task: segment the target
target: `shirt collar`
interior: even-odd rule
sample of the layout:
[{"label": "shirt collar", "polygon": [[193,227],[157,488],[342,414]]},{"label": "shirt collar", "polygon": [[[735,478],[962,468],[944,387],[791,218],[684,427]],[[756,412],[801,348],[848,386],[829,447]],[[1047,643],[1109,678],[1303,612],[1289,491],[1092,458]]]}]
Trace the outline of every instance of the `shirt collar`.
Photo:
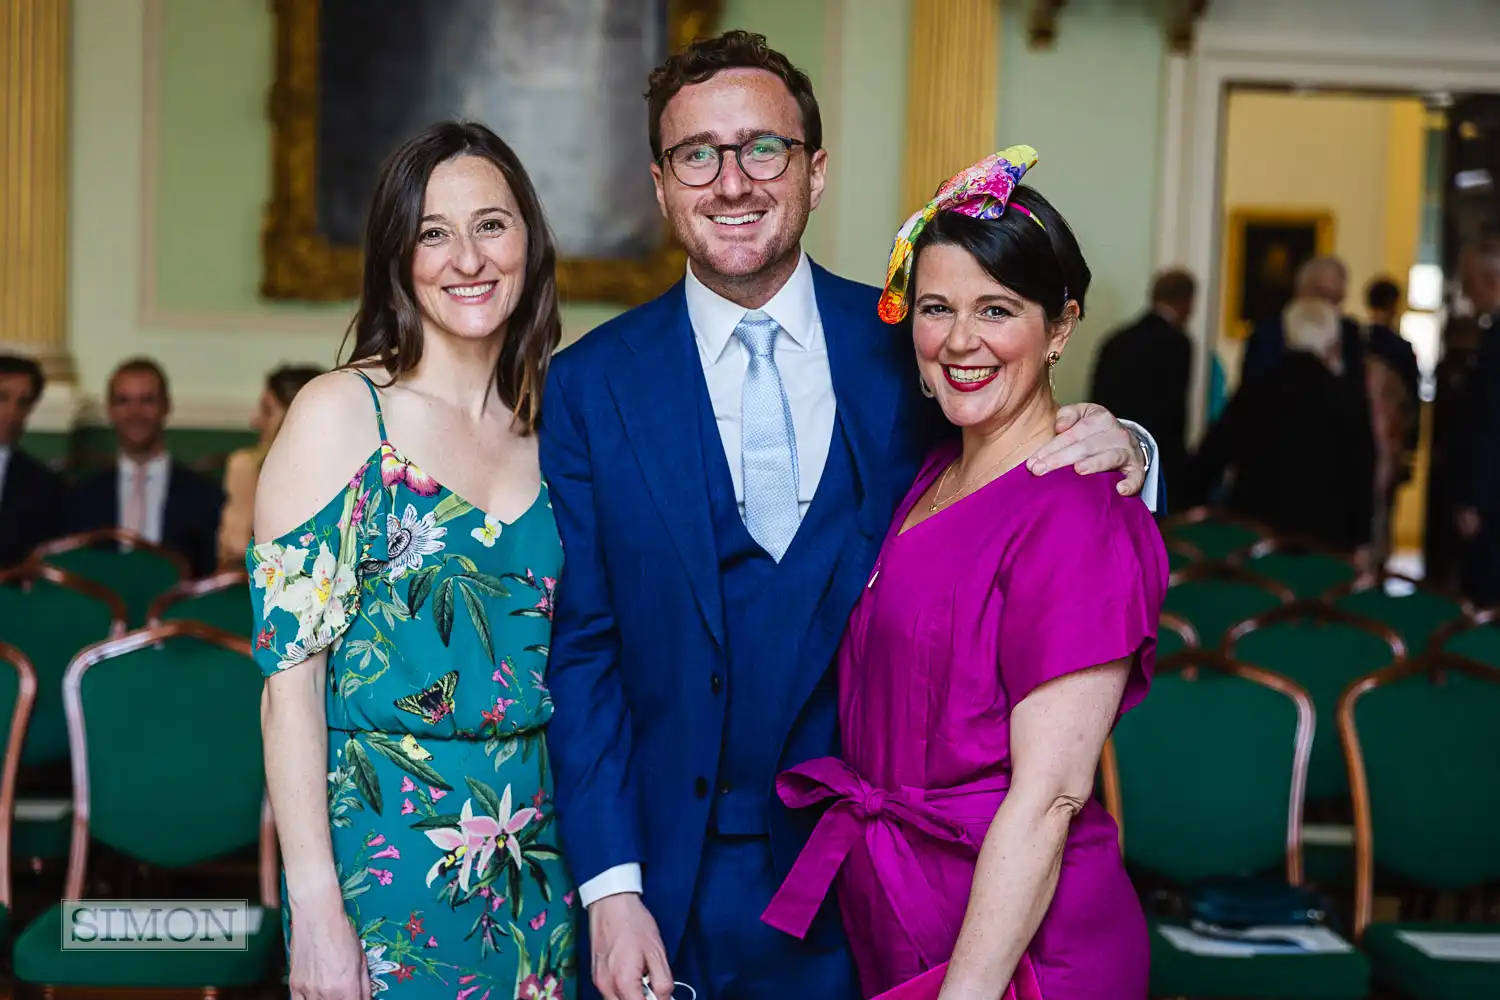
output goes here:
[{"label": "shirt collar", "polygon": [[138,462],[122,454],[118,455],[118,463],[122,470],[134,471],[138,470],[148,476],[159,476],[167,470],[170,464],[170,454],[164,451],[143,462]]},{"label": "shirt collar", "polygon": [[[711,362],[721,357],[740,322],[749,310],[721,296],[702,283],[689,264],[686,275],[685,292],[689,316],[699,348]],[[799,262],[786,282],[760,310],[777,322],[799,348],[806,350],[815,346],[819,325],[815,291],[810,261],[805,252],[799,250]]]}]

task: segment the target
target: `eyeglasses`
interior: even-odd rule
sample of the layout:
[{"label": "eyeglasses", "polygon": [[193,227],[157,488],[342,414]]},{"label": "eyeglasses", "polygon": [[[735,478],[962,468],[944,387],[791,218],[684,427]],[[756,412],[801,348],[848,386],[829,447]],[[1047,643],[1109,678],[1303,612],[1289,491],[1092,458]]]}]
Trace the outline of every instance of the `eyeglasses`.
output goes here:
[{"label": "eyeglasses", "polygon": [[788,168],[793,148],[808,145],[799,139],[773,135],[759,135],[740,144],[716,144],[700,142],[685,142],[665,150],[657,162],[666,161],[679,182],[690,187],[702,187],[712,184],[721,173],[725,152],[733,152],[740,171],[753,180],[765,182],[779,178]]}]

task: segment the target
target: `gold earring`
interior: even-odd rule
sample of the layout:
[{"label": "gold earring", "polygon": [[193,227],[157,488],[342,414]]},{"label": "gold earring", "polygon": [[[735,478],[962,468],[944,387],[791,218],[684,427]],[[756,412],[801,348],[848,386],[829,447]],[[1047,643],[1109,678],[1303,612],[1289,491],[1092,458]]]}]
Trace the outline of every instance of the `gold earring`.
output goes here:
[{"label": "gold earring", "polygon": [[925,378],[919,376],[919,384],[922,395],[927,398],[935,398],[935,394],[931,387],[926,383]]},{"label": "gold earring", "polygon": [[1049,354],[1048,359],[1048,371],[1049,387],[1055,397],[1056,392],[1054,371],[1056,365],[1060,359],[1060,354],[1054,351]]}]

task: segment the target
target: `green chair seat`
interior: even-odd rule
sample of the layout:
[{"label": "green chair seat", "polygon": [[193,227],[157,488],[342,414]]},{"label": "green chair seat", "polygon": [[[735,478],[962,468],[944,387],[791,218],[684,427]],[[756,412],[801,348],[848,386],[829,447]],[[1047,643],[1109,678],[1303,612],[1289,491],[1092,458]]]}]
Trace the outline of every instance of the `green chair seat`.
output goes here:
[{"label": "green chair seat", "polygon": [[14,863],[36,858],[46,861],[59,860],[68,856],[71,839],[72,816],[68,815],[57,819],[37,820],[15,820],[12,827],[11,854]]},{"label": "green chair seat", "polygon": [[1335,607],[1384,623],[1398,633],[1407,647],[1408,655],[1416,655],[1425,650],[1431,636],[1440,626],[1463,617],[1464,611],[1458,602],[1429,590],[1417,589],[1403,596],[1394,596],[1377,587],[1346,594],[1332,601]]},{"label": "green chair seat", "polygon": [[164,610],[161,617],[163,621],[180,620],[197,620],[224,630],[234,635],[249,637],[253,631],[252,606],[249,588],[247,584],[227,588],[176,601]]},{"label": "green chair seat", "polygon": [[115,592],[125,604],[129,628],[138,628],[144,625],[150,605],[157,596],[180,581],[183,576],[178,566],[154,552],[141,549],[121,551],[111,547],[101,546],[74,549],[45,555],[44,562],[98,583]]},{"label": "green chair seat", "polygon": [[1472,628],[1456,633],[1443,644],[1444,651],[1483,663],[1492,667],[1500,668],[1500,627],[1494,623]]},{"label": "green chair seat", "polygon": [[1338,586],[1352,582],[1357,574],[1355,568],[1345,560],[1333,556],[1316,553],[1271,552],[1244,562],[1244,569],[1286,585],[1300,599],[1316,599]]},{"label": "green chair seat", "polygon": [[1221,560],[1261,540],[1263,536],[1245,525],[1210,518],[1201,522],[1170,525],[1165,532],[1169,538],[1176,539],[1191,545],[1200,551],[1209,560]]},{"label": "green chair seat", "polygon": [[1150,927],[1151,994],[1162,996],[1180,996],[1220,1000],[1364,1000],[1368,995],[1371,970],[1368,959],[1352,947],[1348,952],[1295,955],[1273,954],[1231,958],[1198,955],[1179,949],[1159,931],[1161,926],[1171,921],[1152,921]]},{"label": "green chair seat", "polygon": [[1444,923],[1391,923],[1370,925],[1366,930],[1363,941],[1364,949],[1368,953],[1376,982],[1415,1000],[1474,1000],[1480,998],[1500,997],[1500,961],[1464,961],[1435,958],[1399,937],[1402,930],[1445,933],[1476,933],[1500,935],[1500,926]]},{"label": "green chair seat", "polygon": [[259,930],[248,936],[244,950],[169,949],[165,950],[62,948],[63,917],[60,903],[46,910],[16,938],[13,949],[13,974],[22,982],[68,987],[121,987],[147,989],[233,988],[257,985],[270,980],[274,959],[281,954],[282,931],[279,911],[266,911]]},{"label": "green chair seat", "polygon": [[1264,613],[1282,605],[1282,600],[1273,592],[1253,584],[1232,580],[1202,579],[1181,582],[1169,588],[1164,598],[1163,609],[1188,621],[1195,629],[1203,646],[1207,648],[1217,647],[1229,629],[1240,622]]}]

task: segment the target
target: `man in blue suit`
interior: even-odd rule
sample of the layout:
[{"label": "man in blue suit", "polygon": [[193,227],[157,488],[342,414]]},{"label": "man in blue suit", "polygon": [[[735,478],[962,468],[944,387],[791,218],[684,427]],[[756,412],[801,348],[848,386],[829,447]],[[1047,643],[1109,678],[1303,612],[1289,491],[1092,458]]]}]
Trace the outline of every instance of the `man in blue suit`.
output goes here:
[{"label": "man in blue suit", "polygon": [[[826,163],[817,104],[807,77],[757,36],[731,31],[672,57],[651,76],[647,110],[658,200],[691,262],[684,279],[661,297],[596,329],[555,358],[544,399],[541,456],[567,558],[557,593],[549,681],[555,708],[548,740],[563,847],[589,913],[581,943],[592,964],[579,978],[611,1000],[643,1000],[643,976],[662,999],[681,981],[704,999],[805,996],[843,1000],[859,994],[837,913],[830,905],[804,941],[761,924],[760,916],[811,830],[812,818],[791,815],[774,801],[774,778],[785,767],[837,751],[833,654],[898,503],[945,422],[920,391],[909,331],[877,319],[878,290],[838,278],[810,261],[799,246],[805,225],[823,190]],[[1075,465],[1082,472],[1125,468],[1124,489],[1134,493],[1147,481],[1149,464],[1135,436],[1096,406],[1063,410],[1063,434],[1032,471]]]}]

